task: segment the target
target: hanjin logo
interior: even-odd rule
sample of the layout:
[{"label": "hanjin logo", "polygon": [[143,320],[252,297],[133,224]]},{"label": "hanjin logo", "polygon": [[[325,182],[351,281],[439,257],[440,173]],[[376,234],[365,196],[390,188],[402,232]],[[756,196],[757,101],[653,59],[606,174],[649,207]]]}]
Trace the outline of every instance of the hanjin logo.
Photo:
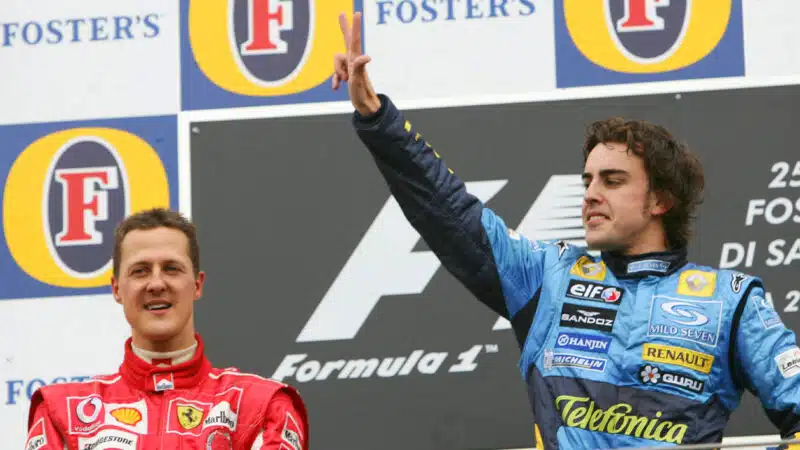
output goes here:
[{"label": "hanjin logo", "polygon": [[623,291],[616,287],[595,283],[591,283],[575,280],[570,280],[566,295],[571,298],[583,300],[590,300],[613,304],[618,304],[621,300],[623,295]]},{"label": "hanjin logo", "polygon": [[563,303],[560,324],[562,326],[577,328],[591,329],[608,332],[612,331],[616,315],[616,311],[614,310],[575,305],[570,303]]}]

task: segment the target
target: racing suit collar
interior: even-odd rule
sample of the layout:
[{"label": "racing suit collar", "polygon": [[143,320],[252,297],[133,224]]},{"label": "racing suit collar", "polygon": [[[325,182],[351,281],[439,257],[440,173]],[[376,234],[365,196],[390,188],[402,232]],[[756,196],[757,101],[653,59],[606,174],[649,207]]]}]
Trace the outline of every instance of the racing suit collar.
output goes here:
[{"label": "racing suit collar", "polygon": [[120,373],[127,383],[134,388],[147,392],[160,392],[175,389],[185,389],[194,387],[201,383],[207,376],[211,369],[211,365],[204,353],[204,344],[199,334],[195,333],[197,347],[194,356],[186,362],[167,367],[153,365],[143,360],[134,353],[132,346],[132,337],[126,341],[124,359],[120,367]]},{"label": "racing suit collar", "polygon": [[617,278],[640,278],[653,275],[658,276],[667,276],[675,272],[687,263],[687,251],[684,247],[680,249],[658,252],[654,252],[636,255],[625,255],[614,252],[602,252],[601,255],[603,260]]}]

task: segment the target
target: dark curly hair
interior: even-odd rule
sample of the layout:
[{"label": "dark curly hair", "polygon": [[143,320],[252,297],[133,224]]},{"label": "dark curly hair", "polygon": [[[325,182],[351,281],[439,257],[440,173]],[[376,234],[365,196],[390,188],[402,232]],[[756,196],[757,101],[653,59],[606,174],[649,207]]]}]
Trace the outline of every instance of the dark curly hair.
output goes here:
[{"label": "dark curly hair", "polygon": [[697,156],[691,152],[685,144],[677,141],[668,130],[661,126],[638,120],[628,120],[618,117],[613,117],[608,119],[594,122],[587,127],[583,151],[585,163],[591,151],[597,144],[614,142],[627,145],[628,151],[642,157],[648,176],[650,189],[665,197],[671,207],[662,218],[669,247],[674,248],[686,247],[693,233],[692,223],[695,218],[696,207],[702,202],[701,196],[705,185],[703,169]]},{"label": "dark curly hair", "polygon": [[122,242],[128,233],[135,230],[147,230],[164,227],[178,230],[185,234],[189,242],[189,254],[195,276],[199,275],[200,253],[196,228],[192,222],[179,212],[164,208],[157,207],[135,213],[125,218],[115,229],[115,238],[112,256],[113,262],[113,276],[118,276],[120,266]]}]

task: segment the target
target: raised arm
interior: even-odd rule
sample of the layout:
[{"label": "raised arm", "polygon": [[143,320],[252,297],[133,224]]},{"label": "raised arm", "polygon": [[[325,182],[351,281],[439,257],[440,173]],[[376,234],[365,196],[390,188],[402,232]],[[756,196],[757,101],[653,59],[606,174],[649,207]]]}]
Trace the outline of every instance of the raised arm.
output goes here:
[{"label": "raised arm", "polygon": [[545,265],[558,260],[564,248],[533,240],[519,235],[508,227],[504,221],[472,194],[438,154],[395,106],[388,96],[376,94],[367,74],[366,65],[371,59],[361,52],[360,14],[356,13],[351,28],[345,16],[339,18],[348,53],[336,57],[333,87],[337,88],[346,81],[351,101],[355,109],[353,123],[359,137],[371,153],[392,194],[402,209],[405,216],[448,270],[484,303],[501,316],[511,320],[519,340],[525,337],[536,310]]}]

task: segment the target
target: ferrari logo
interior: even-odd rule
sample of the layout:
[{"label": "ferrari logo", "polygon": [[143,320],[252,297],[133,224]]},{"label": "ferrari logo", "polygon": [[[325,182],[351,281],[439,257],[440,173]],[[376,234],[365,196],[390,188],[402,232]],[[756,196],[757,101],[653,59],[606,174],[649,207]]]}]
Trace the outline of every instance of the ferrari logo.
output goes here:
[{"label": "ferrari logo", "polygon": [[184,429],[189,430],[198,426],[202,421],[204,414],[204,412],[190,405],[178,405],[177,410],[178,420],[180,424]]}]

